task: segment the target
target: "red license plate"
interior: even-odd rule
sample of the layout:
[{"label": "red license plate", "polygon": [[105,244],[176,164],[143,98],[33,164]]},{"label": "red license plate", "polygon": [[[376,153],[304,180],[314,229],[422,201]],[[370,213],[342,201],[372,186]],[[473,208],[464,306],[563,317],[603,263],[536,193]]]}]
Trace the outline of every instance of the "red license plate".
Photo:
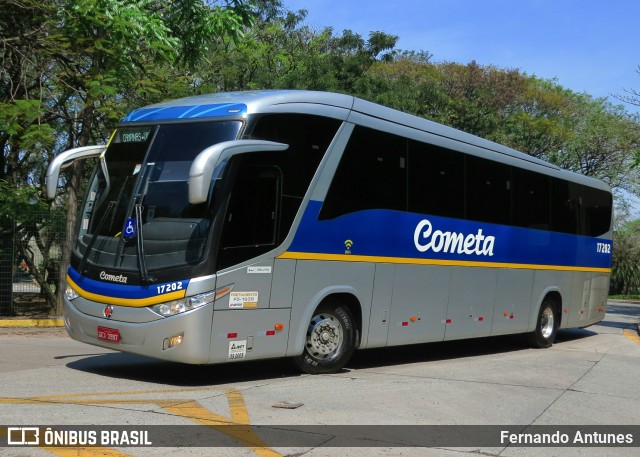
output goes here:
[{"label": "red license plate", "polygon": [[97,330],[97,335],[99,339],[115,343],[119,343],[121,339],[120,331],[116,329],[107,328],[99,326]]}]

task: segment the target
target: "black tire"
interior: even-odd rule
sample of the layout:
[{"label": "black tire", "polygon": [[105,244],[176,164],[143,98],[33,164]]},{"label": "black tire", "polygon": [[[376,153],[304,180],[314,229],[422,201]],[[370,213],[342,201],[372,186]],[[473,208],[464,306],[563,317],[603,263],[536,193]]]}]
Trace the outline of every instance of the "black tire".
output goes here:
[{"label": "black tire", "polygon": [[546,348],[551,347],[555,339],[560,322],[557,311],[557,303],[552,299],[546,297],[540,308],[535,330],[531,333],[527,335],[527,340],[530,346],[537,348]]},{"label": "black tire", "polygon": [[355,349],[356,343],[356,330],[354,320],[348,308],[340,303],[333,302],[320,305],[314,313],[307,330],[304,353],[293,358],[300,371],[310,374],[335,373],[342,369],[350,359]]}]

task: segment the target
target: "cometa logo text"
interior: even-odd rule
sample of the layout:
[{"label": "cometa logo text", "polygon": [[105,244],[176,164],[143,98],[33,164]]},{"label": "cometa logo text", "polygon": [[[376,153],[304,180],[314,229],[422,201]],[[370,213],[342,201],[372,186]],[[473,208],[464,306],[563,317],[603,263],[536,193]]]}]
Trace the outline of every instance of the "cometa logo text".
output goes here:
[{"label": "cometa logo text", "polygon": [[493,256],[493,251],[495,240],[495,236],[486,236],[482,234],[482,229],[478,229],[477,234],[467,234],[452,232],[444,232],[440,230],[433,230],[430,220],[424,219],[418,223],[414,232],[414,242],[416,249],[420,252],[425,252],[429,250],[454,254]]},{"label": "cometa logo text", "polygon": [[128,279],[129,278],[123,275],[115,275],[109,274],[104,271],[101,271],[99,277],[103,280],[121,283],[126,284]]}]

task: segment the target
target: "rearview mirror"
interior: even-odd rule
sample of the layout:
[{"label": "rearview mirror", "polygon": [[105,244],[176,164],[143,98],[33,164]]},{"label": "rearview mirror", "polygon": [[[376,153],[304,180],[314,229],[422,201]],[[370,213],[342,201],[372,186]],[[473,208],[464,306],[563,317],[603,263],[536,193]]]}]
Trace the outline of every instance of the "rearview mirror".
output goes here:
[{"label": "rearview mirror", "polygon": [[49,165],[47,172],[45,181],[47,197],[50,201],[55,198],[60,170],[70,166],[74,161],[79,160],[96,157],[99,157],[106,148],[106,145],[97,145],[95,146],[87,146],[71,149],[56,155]]},{"label": "rearview mirror", "polygon": [[290,147],[286,144],[259,140],[236,140],[224,142],[208,147],[196,156],[190,168],[188,185],[189,203],[196,204],[206,202],[208,197],[211,181],[217,166],[232,156],[250,152],[263,152],[282,151]]}]

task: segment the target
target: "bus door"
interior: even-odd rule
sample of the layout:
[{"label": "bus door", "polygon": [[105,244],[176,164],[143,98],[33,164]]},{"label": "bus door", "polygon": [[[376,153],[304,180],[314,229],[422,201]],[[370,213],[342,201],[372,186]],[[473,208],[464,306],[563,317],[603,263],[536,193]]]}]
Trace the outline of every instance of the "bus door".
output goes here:
[{"label": "bus door", "polygon": [[220,297],[215,303],[210,358],[212,363],[253,358],[283,356],[286,352],[288,331],[283,331],[289,324],[290,308],[270,309],[272,283],[274,275],[274,259],[261,256],[277,247],[278,225],[282,175],[277,167],[266,165],[253,165],[241,162],[232,173],[233,184],[230,191],[219,244],[217,261],[218,269],[217,288]]}]

